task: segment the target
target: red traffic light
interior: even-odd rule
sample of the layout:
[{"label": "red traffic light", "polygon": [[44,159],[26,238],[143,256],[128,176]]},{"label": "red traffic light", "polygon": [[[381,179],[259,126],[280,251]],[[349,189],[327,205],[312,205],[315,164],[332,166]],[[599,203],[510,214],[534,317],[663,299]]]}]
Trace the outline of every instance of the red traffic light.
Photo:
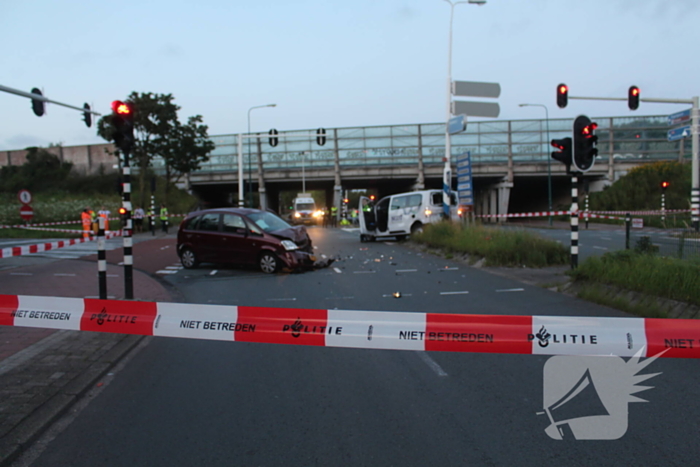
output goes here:
[{"label": "red traffic light", "polygon": [[563,108],[567,107],[568,101],[568,86],[562,83],[557,86],[557,103],[558,107]]},{"label": "red traffic light", "polygon": [[640,93],[640,89],[636,86],[630,86],[628,93],[628,106],[630,110],[635,110],[639,107]]},{"label": "red traffic light", "polygon": [[124,116],[132,115],[132,110],[130,105],[121,101],[112,101],[111,107],[114,113]]}]

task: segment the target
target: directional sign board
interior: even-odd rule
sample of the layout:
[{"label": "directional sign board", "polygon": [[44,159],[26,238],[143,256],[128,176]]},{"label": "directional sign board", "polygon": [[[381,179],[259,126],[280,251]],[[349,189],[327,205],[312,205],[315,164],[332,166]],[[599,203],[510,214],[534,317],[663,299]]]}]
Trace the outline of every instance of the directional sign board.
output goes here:
[{"label": "directional sign board", "polygon": [[686,122],[690,120],[690,109],[675,113],[668,116],[668,125],[671,126]]},{"label": "directional sign board", "polygon": [[452,91],[453,95],[458,96],[493,98],[499,98],[501,91],[500,84],[498,83],[481,82],[459,81],[454,81],[453,84]]},{"label": "directional sign board", "polygon": [[452,114],[455,115],[464,114],[470,116],[495,118],[499,116],[500,112],[500,108],[498,104],[494,103],[471,101],[454,101],[452,104]]},{"label": "directional sign board", "polygon": [[474,204],[474,198],[470,151],[465,152],[467,153],[457,156],[457,188],[459,199],[459,205],[470,206]]},{"label": "directional sign board", "polygon": [[448,134],[454,134],[462,132],[466,130],[467,124],[467,115],[459,115],[454,117],[449,120],[448,129]]},{"label": "directional sign board", "polygon": [[691,135],[691,129],[690,125],[669,130],[668,131],[667,138],[669,142],[676,141],[682,139]]}]

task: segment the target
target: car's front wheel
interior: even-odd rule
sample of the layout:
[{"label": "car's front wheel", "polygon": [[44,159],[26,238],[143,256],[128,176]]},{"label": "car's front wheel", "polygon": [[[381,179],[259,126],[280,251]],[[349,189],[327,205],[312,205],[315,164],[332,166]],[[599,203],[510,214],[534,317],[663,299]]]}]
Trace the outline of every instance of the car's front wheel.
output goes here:
[{"label": "car's front wheel", "polygon": [[182,250],[180,257],[182,265],[187,269],[191,269],[195,268],[199,265],[199,261],[196,254],[191,248],[186,248]]},{"label": "car's front wheel", "polygon": [[276,272],[279,268],[280,263],[278,257],[272,253],[268,252],[263,252],[259,258],[259,266],[262,272],[266,274],[272,274]]}]

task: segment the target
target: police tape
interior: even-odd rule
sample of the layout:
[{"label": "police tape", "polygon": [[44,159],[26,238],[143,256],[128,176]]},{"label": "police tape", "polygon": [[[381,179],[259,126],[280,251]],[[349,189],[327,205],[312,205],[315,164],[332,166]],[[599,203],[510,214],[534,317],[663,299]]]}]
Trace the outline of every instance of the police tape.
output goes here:
[{"label": "police tape", "polygon": [[[0,259],[5,258],[38,253],[57,249],[81,243],[92,241],[98,239],[94,235],[88,238],[69,239],[61,241],[30,245],[11,247],[0,249]],[[106,239],[121,235],[121,231],[112,231],[104,235]]]},{"label": "police tape", "polygon": [[700,321],[681,319],[482,315],[340,310],[211,305],[69,298],[14,295],[0,295],[0,325],[210,340],[349,348],[547,355],[632,356],[641,350],[644,357],[668,350],[662,357],[700,358]]}]

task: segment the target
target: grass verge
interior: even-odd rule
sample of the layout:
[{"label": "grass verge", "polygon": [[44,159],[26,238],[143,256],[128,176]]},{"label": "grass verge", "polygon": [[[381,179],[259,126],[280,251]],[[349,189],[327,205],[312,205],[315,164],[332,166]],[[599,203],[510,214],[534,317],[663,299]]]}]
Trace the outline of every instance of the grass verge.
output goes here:
[{"label": "grass verge", "polygon": [[607,253],[601,257],[590,257],[575,270],[570,273],[575,280],[608,284],[649,295],[666,298],[696,305],[700,305],[700,262],[636,253],[632,251],[620,251],[612,253]]},{"label": "grass verge", "polygon": [[596,283],[583,285],[577,294],[579,298],[623,311],[639,316],[651,318],[668,318],[668,311],[658,304],[653,297],[648,297],[638,302],[635,302],[624,296],[599,284]]},{"label": "grass verge", "polygon": [[447,255],[458,253],[485,258],[485,266],[521,266],[538,268],[549,266],[566,264],[569,260],[568,250],[557,242],[540,237],[530,232],[517,230],[478,226],[468,227],[449,222],[443,222],[425,226],[423,232],[412,236],[412,241],[434,248],[444,249]]}]

